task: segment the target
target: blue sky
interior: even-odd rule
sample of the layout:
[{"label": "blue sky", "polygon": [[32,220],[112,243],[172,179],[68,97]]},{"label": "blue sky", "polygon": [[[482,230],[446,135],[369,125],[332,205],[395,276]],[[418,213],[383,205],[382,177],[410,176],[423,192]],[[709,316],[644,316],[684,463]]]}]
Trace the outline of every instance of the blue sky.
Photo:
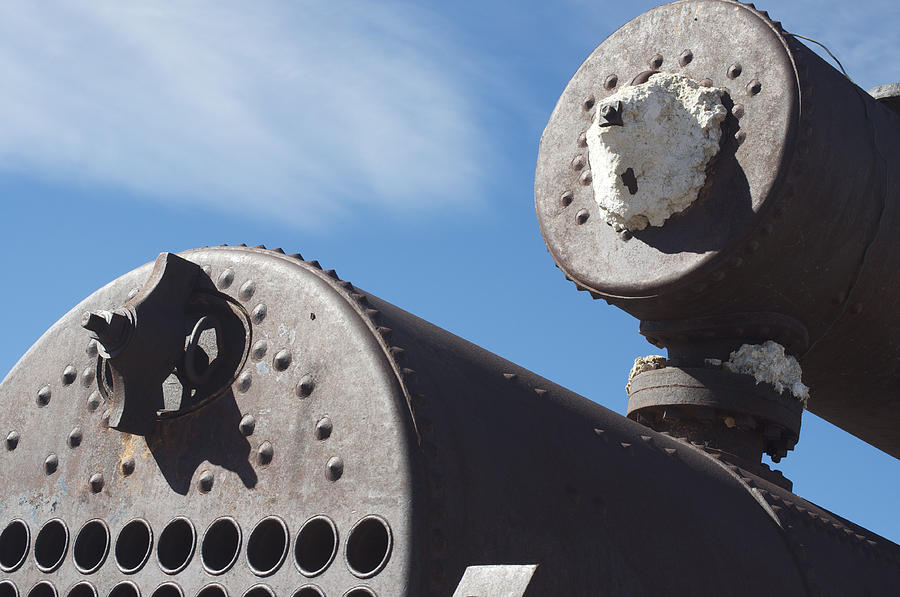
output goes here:
[{"label": "blue sky", "polygon": [[[318,260],[358,286],[621,413],[626,409],[625,380],[634,357],[655,352],[638,334],[636,320],[573,289],[545,251],[534,214],[532,186],[539,136],[560,93],[583,59],[615,28],[656,3],[570,0],[550,3],[470,1],[424,3],[341,1],[256,3],[252,11],[237,2],[152,3],[0,3],[0,195],[3,281],[0,302],[6,321],[0,351],[1,376],[56,319],[100,286],[163,252],[224,243],[266,244]],[[799,446],[779,467],[794,481],[796,493],[900,543],[896,498],[900,491],[900,463],[807,413]],[[826,42],[862,88],[900,80],[900,61],[895,60],[900,3],[893,1],[821,2],[810,0],[763,5],[790,30]]]}]

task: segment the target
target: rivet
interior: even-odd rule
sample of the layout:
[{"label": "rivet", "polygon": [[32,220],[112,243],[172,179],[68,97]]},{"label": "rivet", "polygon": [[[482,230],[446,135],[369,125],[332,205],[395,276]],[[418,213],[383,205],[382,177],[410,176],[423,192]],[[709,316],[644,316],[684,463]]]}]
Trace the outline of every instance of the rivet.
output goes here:
[{"label": "rivet", "polygon": [[67,442],[70,448],[76,448],[81,444],[83,436],[81,429],[78,427],[74,427],[68,435]]},{"label": "rivet", "polygon": [[582,148],[587,147],[587,144],[586,131],[582,131],[579,135],[577,139],[577,145]]},{"label": "rivet", "polygon": [[560,198],[560,202],[563,207],[567,207],[573,202],[574,196],[571,191],[565,191]]},{"label": "rivet", "polygon": [[133,299],[140,292],[140,288],[139,287],[135,287],[130,290],[128,294],[127,293],[126,301]]},{"label": "rivet", "polygon": [[653,69],[658,69],[662,66],[663,62],[663,56],[660,54],[654,54],[649,61],[649,66]]},{"label": "rivet", "polygon": [[53,474],[58,468],[58,457],[52,453],[47,456],[44,462],[44,470],[47,475]]},{"label": "rivet", "polygon": [[249,371],[245,371],[241,373],[237,379],[237,388],[239,392],[244,393],[248,391],[251,385],[252,380],[252,376]]},{"label": "rivet", "polygon": [[90,477],[89,482],[90,488],[93,493],[99,493],[103,489],[104,483],[104,476],[100,473],[95,473]]},{"label": "rivet", "polygon": [[586,166],[585,162],[584,157],[579,155],[575,157],[572,161],[571,166],[575,171],[580,171]]},{"label": "rivet", "polygon": [[618,77],[614,74],[610,74],[605,78],[604,83],[604,88],[608,90],[615,88],[618,82]]},{"label": "rivet", "polygon": [[95,374],[95,367],[89,366],[83,370],[82,375],[82,382],[83,386],[87,388],[91,386],[94,380]]},{"label": "rivet", "polygon": [[584,110],[589,111],[593,108],[595,104],[595,100],[594,96],[590,96],[584,100],[582,105],[583,105]]},{"label": "rivet", "polygon": [[239,424],[239,429],[243,436],[248,436],[252,435],[255,429],[256,422],[254,417],[250,414],[243,416]]},{"label": "rivet", "polygon": [[130,476],[134,472],[135,468],[135,461],[133,457],[127,457],[122,460],[120,466],[123,476]]},{"label": "rivet", "polygon": [[743,143],[746,139],[746,132],[742,131],[739,131],[736,135],[735,137],[738,144],[739,145],[743,144]]},{"label": "rivet", "polygon": [[651,443],[654,441],[653,440],[652,436],[642,435],[641,434],[641,439],[646,443]]},{"label": "rivet", "polygon": [[589,218],[589,213],[586,209],[582,209],[577,212],[576,217],[576,223],[580,225],[585,223]]},{"label": "rivet", "polygon": [[37,396],[37,403],[39,407],[46,406],[50,401],[52,393],[49,386],[45,385],[38,391]]},{"label": "rivet", "polygon": [[273,365],[276,370],[282,371],[286,369],[290,365],[292,358],[291,350],[284,349],[277,352],[273,360]]},{"label": "rivet", "polygon": [[101,402],[102,398],[99,392],[95,390],[90,395],[88,398],[87,405],[88,410],[92,412],[97,410]]},{"label": "rivet", "polygon": [[745,114],[745,108],[743,104],[739,103],[732,106],[732,113],[736,119],[741,119]]},{"label": "rivet", "polygon": [[253,346],[251,350],[251,357],[255,360],[260,360],[264,357],[268,347],[266,340],[258,340]]},{"label": "rivet", "polygon": [[202,471],[198,480],[198,486],[200,491],[204,493],[208,493],[212,489],[214,481],[214,477],[212,473],[207,470]]},{"label": "rivet", "polygon": [[101,427],[105,428],[109,428],[110,422],[111,411],[108,409],[103,412],[101,419]]},{"label": "rivet", "polygon": [[343,460],[339,457],[331,457],[326,464],[326,478],[331,481],[336,481],[342,476],[344,465]]},{"label": "rivet", "polygon": [[580,181],[582,185],[589,185],[592,181],[592,175],[589,169],[582,172],[580,177]]},{"label": "rivet", "polygon": [[693,59],[693,54],[691,50],[687,49],[680,54],[679,59],[679,65],[683,67],[690,63]]},{"label": "rivet", "polygon": [[11,451],[15,450],[18,445],[20,437],[18,432],[14,431],[10,431],[6,438],[6,446],[7,450]]},{"label": "rivet", "polygon": [[503,373],[503,377],[507,380],[512,381],[518,378],[517,374],[513,373]]},{"label": "rivet", "polygon": [[238,295],[242,301],[247,301],[252,297],[254,293],[256,288],[255,284],[252,280],[248,280],[240,287]]},{"label": "rivet", "polygon": [[705,78],[700,81],[700,85],[704,87],[712,87],[713,83],[712,79],[708,78]]},{"label": "rivet", "polygon": [[633,236],[632,232],[626,229],[622,229],[618,234],[621,240],[626,242],[630,240]]},{"label": "rivet", "polygon": [[329,417],[325,416],[318,421],[315,428],[315,435],[318,440],[323,440],[328,438],[331,434],[333,429],[333,425]]},{"label": "rivet", "polygon": [[254,324],[258,324],[262,322],[265,318],[267,314],[267,308],[265,304],[261,303],[255,306],[253,310],[251,315],[251,319]]},{"label": "rivet", "polygon": [[664,448],[664,450],[667,454],[671,456],[675,456],[677,453],[677,449],[675,448]]},{"label": "rivet", "polygon": [[746,85],[746,90],[749,95],[754,96],[758,94],[761,90],[761,82],[757,79],[753,79]]},{"label": "rivet", "polygon": [[98,355],[98,351],[97,340],[91,339],[85,349],[85,353],[92,358],[96,357]]},{"label": "rivet", "polygon": [[258,461],[260,465],[268,465],[272,461],[274,453],[273,445],[268,441],[264,441],[259,446],[257,450]]},{"label": "rivet", "polygon": [[310,375],[305,375],[299,382],[296,389],[296,393],[299,397],[304,398],[308,397],[314,389],[315,385],[314,381]]},{"label": "rivet", "polygon": [[538,396],[543,397],[548,394],[548,390],[547,390],[543,388],[535,388],[534,391]]},{"label": "rivet", "polygon": [[734,79],[740,76],[742,71],[742,67],[740,63],[733,63],[728,69],[726,74],[729,79]]},{"label": "rivet", "polygon": [[221,272],[217,279],[217,284],[220,289],[225,289],[229,288],[232,284],[234,280],[235,272],[231,268],[227,268]]}]

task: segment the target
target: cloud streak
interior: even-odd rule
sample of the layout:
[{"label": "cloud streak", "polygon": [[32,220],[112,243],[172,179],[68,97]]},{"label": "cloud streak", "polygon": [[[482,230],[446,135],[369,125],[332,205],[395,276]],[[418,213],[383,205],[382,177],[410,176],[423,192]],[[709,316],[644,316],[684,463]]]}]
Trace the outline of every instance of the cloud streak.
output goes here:
[{"label": "cloud streak", "polygon": [[154,3],[4,4],[0,9],[0,69],[5,75],[0,108],[5,123],[0,133],[0,169],[71,182],[98,184],[152,198],[212,206],[309,226],[363,204],[396,210],[425,209],[472,202],[483,174],[478,153],[488,145],[476,122],[472,98],[465,91],[473,74],[456,65],[470,64],[464,51],[438,32],[445,30],[435,15],[406,6],[352,1],[269,3],[262,7],[236,3]]}]

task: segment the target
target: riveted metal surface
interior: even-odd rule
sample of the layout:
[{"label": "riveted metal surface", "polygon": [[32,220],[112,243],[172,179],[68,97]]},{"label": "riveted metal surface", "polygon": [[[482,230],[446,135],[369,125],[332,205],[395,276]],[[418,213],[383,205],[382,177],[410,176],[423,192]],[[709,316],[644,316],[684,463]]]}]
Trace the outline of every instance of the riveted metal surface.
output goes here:
[{"label": "riveted metal surface", "polygon": [[[327,516],[343,538],[362,517],[375,514],[389,523],[394,543],[388,561],[365,583],[380,595],[403,594],[417,574],[408,567],[415,545],[411,513],[415,437],[401,386],[387,353],[366,314],[334,278],[297,258],[263,250],[236,247],[195,250],[181,256],[197,264],[249,313],[267,312],[252,325],[252,343],[266,342],[269,350],[251,355],[229,393],[181,417],[160,420],[146,438],[104,427],[105,404],[94,379],[80,372],[94,370],[96,347],[79,324],[83,311],[116,308],[148,278],[149,264],[104,287],[66,315],[33,346],[0,385],[0,430],[17,433],[16,450],[2,449],[0,461],[4,490],[0,496],[0,532],[13,519],[23,520],[33,536],[52,517],[64,522],[71,537],[63,562],[54,572],[40,572],[30,555],[17,570],[2,573],[25,592],[38,580],[49,580],[61,591],[87,577],[104,596],[122,579],[113,543],[129,522],[143,518],[151,530],[153,555],[132,554],[129,578],[147,597],[163,582],[172,581],[191,597],[214,579],[232,595],[242,595],[261,573],[275,594],[288,596],[306,582],[293,562],[293,543],[303,523],[313,516]],[[220,516],[231,516],[242,532],[235,564],[215,576],[204,570],[201,559],[207,527]],[[73,559],[80,527],[92,518],[109,526],[109,551],[95,571],[78,572]],[[328,595],[339,595],[359,583],[339,557],[317,575],[316,582]],[[267,552],[282,527],[263,526],[254,540],[254,527],[266,517],[278,517],[286,531],[284,560]],[[191,523],[193,538],[175,528],[166,536],[164,528],[176,516]],[[171,575],[160,570],[159,549],[165,562],[173,562]],[[341,461],[340,475],[333,475],[333,460]],[[52,473],[46,465],[49,454],[55,455]],[[208,549],[230,549],[226,540]],[[255,575],[250,563],[259,562]],[[72,442],[75,427],[80,439]]]},{"label": "riveted metal surface", "polygon": [[[542,139],[535,184],[537,214],[548,248],[567,277],[596,298],[604,298],[642,320],[666,321],[765,312],[793,318],[803,327],[809,344],[796,352],[810,395],[808,409],[890,454],[900,457],[900,410],[896,409],[900,324],[893,307],[900,298],[900,289],[892,282],[900,266],[895,233],[900,225],[900,120],[890,107],[891,87],[879,101],[860,89],[759,10],[730,0],[696,0],[661,6],[631,21],[603,42],[581,67],[561,97]],[[586,170],[572,171],[572,157],[584,151],[577,141],[604,98],[647,68],[650,57],[658,53],[665,58],[659,70],[709,78],[728,89],[731,103],[719,156],[707,169],[707,184],[692,207],[658,227],[621,236],[594,215],[592,188],[581,184]],[[607,83],[615,73],[616,86]]]},{"label": "riveted metal surface", "polygon": [[[800,94],[791,58],[779,33],[753,10],[733,2],[702,0],[672,3],[647,12],[618,29],[587,58],[564,90],[543,133],[535,178],[535,200],[539,222],[548,247],[560,268],[579,284],[610,296],[643,297],[672,292],[720,264],[748,237],[766,203],[781,181],[797,123]],[[698,203],[660,228],[649,228],[623,237],[600,218],[591,186],[584,181],[585,171],[575,171],[570,164],[575,156],[586,156],[586,148],[577,142],[606,98],[648,69],[687,75],[697,80],[710,79],[713,85],[728,89],[731,105],[739,107],[740,119],[732,110],[724,126],[726,135],[707,188]],[[752,95],[743,88],[752,78],[762,81],[764,92]],[[569,192],[574,198],[567,204],[559,199]],[[734,136],[745,132],[745,140],[738,145]],[[735,75],[734,63],[741,63],[740,75]],[[616,86],[607,84],[615,76]]]},{"label": "riveted metal surface", "polygon": [[[430,538],[421,554],[430,582],[426,595],[451,595],[470,564],[532,562],[540,566],[525,595],[702,595],[719,595],[724,585],[733,594],[755,595],[777,585],[787,593],[802,591],[802,578],[793,566],[779,526],[737,479],[706,454],[685,443],[637,424],[370,295],[367,302],[378,311],[380,324],[390,329],[391,342],[404,349],[402,366],[421,438],[426,467],[429,508],[422,521]],[[691,549],[672,549],[689,537]],[[738,543],[722,537],[741,537]]]},{"label": "riveted metal surface", "polygon": [[734,466],[733,471],[747,484],[750,491],[768,504],[786,532],[785,539],[793,553],[794,559],[806,578],[809,595],[887,595],[895,593],[900,580],[900,551],[896,545],[786,490]]},{"label": "riveted metal surface", "polygon": [[[218,248],[186,252],[213,279],[222,268],[234,271],[229,288],[237,292],[252,278],[255,290],[245,303],[258,314],[250,342],[267,344],[234,381],[233,392],[178,418],[160,420],[147,438],[123,434],[103,427],[105,405],[80,378],[67,386],[58,381],[69,364],[81,371],[98,356],[76,323],[82,310],[120,302],[149,273],[146,266],[103,288],[55,325],[24,357],[0,387],[0,422],[20,433],[17,447],[1,454],[3,471],[17,471],[0,503],[2,522],[21,518],[33,533],[49,518],[60,518],[75,537],[62,566],[51,572],[39,572],[30,556],[17,570],[13,561],[3,577],[25,592],[37,582],[48,582],[61,591],[87,577],[100,594],[173,596],[203,593],[204,597],[292,595],[303,586],[307,594],[450,595],[468,567],[479,563],[530,562],[540,565],[525,594],[589,596],[605,591],[619,595],[720,595],[724,585],[734,595],[759,595],[776,586],[791,594],[802,594],[807,579],[794,560],[790,537],[773,510],[721,456],[641,426],[363,292],[312,262],[261,249]],[[84,570],[99,561],[96,572],[77,573],[71,555],[86,520],[108,528],[110,544],[80,554]],[[115,541],[136,520],[152,532],[134,541],[134,557],[119,563]],[[325,537],[322,546],[296,545],[305,522],[318,519],[329,522],[305,537]],[[74,448],[67,443],[75,423],[82,431],[82,441]],[[45,471],[46,450],[58,455],[55,472]],[[48,386],[50,400],[41,407],[34,397]],[[102,474],[103,486],[93,493],[90,478]],[[691,549],[671,549],[691,536]],[[874,537],[889,555],[893,544]],[[155,554],[143,561],[148,540]]]}]

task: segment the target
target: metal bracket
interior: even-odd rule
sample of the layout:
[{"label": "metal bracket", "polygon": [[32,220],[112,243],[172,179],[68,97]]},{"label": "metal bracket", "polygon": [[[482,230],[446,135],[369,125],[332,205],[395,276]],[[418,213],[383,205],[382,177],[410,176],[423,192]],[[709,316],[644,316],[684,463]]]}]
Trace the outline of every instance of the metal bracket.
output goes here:
[{"label": "metal bracket", "polygon": [[184,335],[183,324],[185,307],[201,269],[196,264],[170,253],[163,253],[158,256],[148,280],[138,294],[121,308],[111,313],[101,312],[84,314],[81,325],[91,331],[102,347],[101,354],[109,357],[99,362],[108,364],[108,369],[99,371],[98,379],[109,379],[110,427],[133,434],[146,435],[153,430],[156,420],[156,412],[163,407],[162,383],[174,368],[184,351]]},{"label": "metal bracket", "polygon": [[524,597],[526,591],[537,568],[537,564],[531,565],[494,565],[468,566],[452,597]]}]

